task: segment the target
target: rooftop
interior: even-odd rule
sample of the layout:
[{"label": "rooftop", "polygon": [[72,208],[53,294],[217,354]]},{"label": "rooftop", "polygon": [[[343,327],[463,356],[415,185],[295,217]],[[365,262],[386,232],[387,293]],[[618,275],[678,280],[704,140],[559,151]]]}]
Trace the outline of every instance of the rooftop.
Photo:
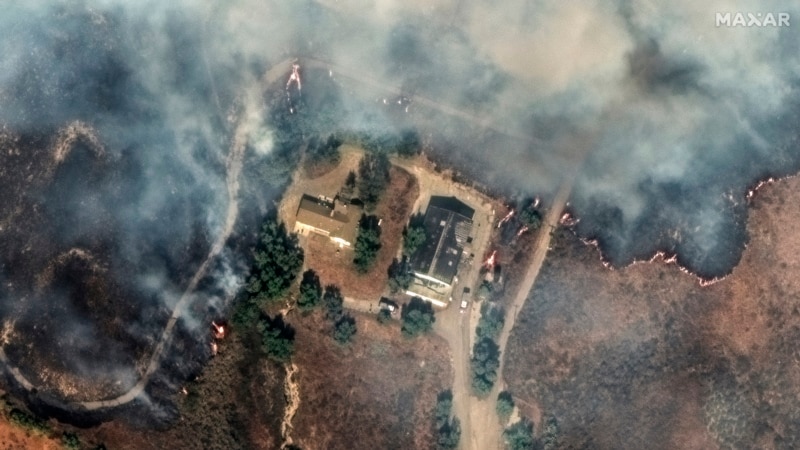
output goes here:
[{"label": "rooftop", "polygon": [[472,229],[472,220],[475,210],[454,197],[433,196],[430,200],[423,223],[426,233],[426,240],[422,248],[418,250],[411,260],[411,266],[415,272],[429,276],[447,284],[451,284],[457,272],[463,250]]},{"label": "rooftop", "polygon": [[356,240],[358,222],[363,211],[357,206],[326,198],[318,198],[304,193],[301,199],[296,216],[297,221],[328,233],[331,238],[338,238],[352,244]]}]

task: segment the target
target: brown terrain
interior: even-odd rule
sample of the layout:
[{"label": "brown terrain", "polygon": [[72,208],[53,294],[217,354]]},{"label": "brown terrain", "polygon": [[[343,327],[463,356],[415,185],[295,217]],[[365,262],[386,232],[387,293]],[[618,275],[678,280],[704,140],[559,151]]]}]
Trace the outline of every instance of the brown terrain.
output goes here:
[{"label": "brown terrain", "polygon": [[283,387],[284,372],[281,367],[263,359],[246,348],[257,348],[258,343],[244,343],[236,334],[226,337],[219,345],[219,351],[198,378],[185,384],[175,398],[181,416],[179,420],[164,430],[143,429],[132,427],[122,420],[108,422],[80,434],[83,441],[105,444],[109,449],[136,450],[175,448],[188,449],[240,449],[255,448],[272,449],[280,447],[280,421],[285,406]]},{"label": "brown terrain", "polygon": [[795,275],[800,266],[800,235],[793,226],[800,217],[800,179],[792,178],[760,189],[752,202],[748,226],[750,242],[742,260],[730,276],[710,286],[702,288],[696,278],[660,258],[612,271],[603,266],[596,248],[583,244],[568,230],[558,229],[547,259],[514,328],[506,350],[504,377],[523,413],[541,424],[543,418],[555,416],[559,424],[561,447],[580,448],[796,448],[800,437],[800,416],[795,405],[800,386],[800,355],[795,347],[800,334],[800,278]]},{"label": "brown terrain", "polygon": [[361,314],[356,315],[358,331],[352,343],[347,346],[338,345],[332,338],[332,325],[323,318],[321,311],[307,316],[295,317],[291,320],[296,329],[294,362],[299,369],[297,377],[300,388],[300,405],[293,422],[292,440],[294,444],[304,449],[419,449],[434,448],[433,429],[433,414],[438,393],[450,387],[452,376],[447,343],[433,334],[414,339],[403,338],[397,321],[384,325],[379,324],[373,315]]}]

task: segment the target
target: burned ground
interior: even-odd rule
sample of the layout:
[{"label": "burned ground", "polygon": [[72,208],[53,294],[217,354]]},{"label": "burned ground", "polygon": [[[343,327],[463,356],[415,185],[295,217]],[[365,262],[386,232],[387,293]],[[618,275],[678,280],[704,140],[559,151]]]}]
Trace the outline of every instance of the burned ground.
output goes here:
[{"label": "burned ground", "polygon": [[239,335],[232,335],[220,343],[220,353],[210,361],[201,375],[191,380],[181,383],[181,390],[172,398],[178,407],[181,417],[166,429],[158,430],[130,426],[129,421],[114,420],[80,433],[86,442],[105,443],[108,448],[138,450],[173,448],[192,449],[224,448],[229,449],[245,449],[256,448],[271,449],[280,447],[280,422],[284,409],[283,386],[283,369],[277,365],[264,360],[250,349],[258,349],[258,343],[244,342]]},{"label": "burned ground", "polygon": [[753,202],[749,227],[751,242],[733,275],[711,286],[701,288],[697,279],[660,259],[612,271],[602,265],[596,248],[585,245],[567,230],[559,230],[551,252],[514,329],[507,351],[505,378],[527,414],[554,415],[558,420],[564,447],[635,448],[796,448],[800,434],[794,399],[800,386],[800,364],[794,344],[800,335],[800,280],[793,276],[800,264],[796,251],[800,244],[800,237],[792,227],[800,216],[798,201],[800,181],[791,179],[760,190]]},{"label": "burned ground", "polygon": [[345,347],[336,343],[331,336],[331,326],[318,312],[308,316],[296,318],[291,322],[296,326],[296,352],[294,360],[299,369],[297,377],[300,387],[300,406],[293,423],[292,439],[300,448],[337,449],[409,449],[435,448],[433,429],[436,395],[453,383],[447,344],[435,335],[429,335],[410,340],[402,336],[397,321],[387,325],[380,325],[373,315],[358,315],[356,319],[358,330],[353,342]]}]

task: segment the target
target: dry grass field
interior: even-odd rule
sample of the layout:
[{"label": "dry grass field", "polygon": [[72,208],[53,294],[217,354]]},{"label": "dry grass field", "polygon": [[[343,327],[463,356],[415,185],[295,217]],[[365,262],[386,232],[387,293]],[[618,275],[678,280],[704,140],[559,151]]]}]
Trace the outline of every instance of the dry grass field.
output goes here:
[{"label": "dry grass field", "polygon": [[700,287],[696,279],[660,259],[612,271],[602,266],[597,249],[584,245],[569,232],[561,229],[507,346],[505,377],[523,411],[540,422],[543,416],[554,415],[559,421],[562,447],[698,449],[719,448],[796,448],[800,443],[800,415],[795,404],[800,387],[800,353],[796,350],[800,332],[800,238],[795,225],[800,219],[800,180],[794,178],[761,188],[753,201],[748,224],[750,242],[741,262],[730,277],[708,287]]},{"label": "dry grass field", "polygon": [[410,340],[402,336],[397,322],[385,325],[379,324],[373,315],[356,315],[358,331],[350,345],[343,347],[331,338],[331,325],[318,313],[293,320],[297,330],[295,362],[299,369],[298,378],[300,385],[300,407],[294,420],[292,437],[295,444],[304,449],[435,449],[433,437],[433,414],[437,394],[451,385],[453,376],[449,361],[449,350],[445,341],[433,334]]},{"label": "dry grass field", "polygon": [[[305,267],[314,269],[319,275],[324,284],[334,284],[340,287],[343,293],[348,297],[370,301],[377,299],[384,291],[388,277],[387,270],[400,247],[402,239],[402,231],[411,213],[412,206],[419,195],[419,188],[415,177],[405,170],[396,166],[392,166],[390,172],[391,181],[376,208],[374,214],[381,219],[381,241],[382,247],[371,270],[364,274],[357,273],[353,264],[353,249],[340,249],[326,237],[317,235],[301,236],[301,243],[305,249]],[[300,199],[303,194],[334,196],[343,185],[349,171],[357,172],[359,162],[363,153],[362,149],[346,145],[341,148],[342,159],[339,165],[314,178],[309,178],[304,169],[296,171],[292,184],[285,193],[280,204],[280,217],[287,225],[287,229],[293,229],[296,214]]]}]

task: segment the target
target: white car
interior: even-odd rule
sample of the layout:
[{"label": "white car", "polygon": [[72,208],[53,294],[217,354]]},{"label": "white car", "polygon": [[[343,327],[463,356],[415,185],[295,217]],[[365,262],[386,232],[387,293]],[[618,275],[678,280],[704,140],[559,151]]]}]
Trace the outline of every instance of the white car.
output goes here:
[{"label": "white car", "polygon": [[460,312],[463,313],[465,312],[469,305],[469,303],[471,292],[469,288],[465,287],[462,294],[462,298],[460,306]]}]

